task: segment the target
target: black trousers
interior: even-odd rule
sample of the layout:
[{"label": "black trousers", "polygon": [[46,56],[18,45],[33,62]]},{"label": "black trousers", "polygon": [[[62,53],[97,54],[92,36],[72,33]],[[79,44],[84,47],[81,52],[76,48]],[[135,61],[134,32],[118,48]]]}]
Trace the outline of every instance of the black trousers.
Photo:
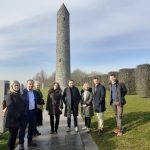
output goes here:
[{"label": "black trousers", "polygon": [[90,128],[91,122],[91,117],[85,117],[85,126],[89,128]]},{"label": "black trousers", "polygon": [[25,131],[28,124],[28,134],[27,139],[28,137],[28,142],[32,142],[32,139],[36,124],[36,111],[34,110],[29,110],[28,114],[29,115],[25,117],[21,126],[19,130],[19,144],[24,144]]},{"label": "black trousers", "polygon": [[[57,132],[59,124],[60,115],[50,115],[50,119],[51,131],[56,131]],[[54,119],[55,117],[55,121],[54,123]]]},{"label": "black trousers", "polygon": [[[74,127],[77,127],[78,125],[78,120],[76,115],[73,115],[74,119]],[[71,116],[69,117],[67,117],[67,125],[70,129],[71,125]]]},{"label": "black trousers", "polygon": [[8,149],[10,150],[14,150],[15,148],[15,144],[18,132],[19,129],[17,128],[9,128],[9,134],[8,145]]}]

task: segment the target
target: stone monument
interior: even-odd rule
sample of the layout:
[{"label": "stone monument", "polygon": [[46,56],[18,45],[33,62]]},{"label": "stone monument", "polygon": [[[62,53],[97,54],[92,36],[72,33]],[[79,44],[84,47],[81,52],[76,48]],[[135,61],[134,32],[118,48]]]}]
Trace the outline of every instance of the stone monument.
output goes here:
[{"label": "stone monument", "polygon": [[67,82],[70,78],[70,28],[69,13],[65,5],[63,3],[62,5],[58,11],[57,14],[57,36],[56,53],[56,74],[55,81],[59,83],[63,91],[66,86],[67,86]]},{"label": "stone monument", "polygon": [[5,100],[7,93],[8,95],[10,84],[10,82],[6,80],[0,80],[0,133],[3,133],[5,130],[4,124],[5,122],[5,115],[4,117],[2,112],[3,106],[2,105],[4,100]]}]

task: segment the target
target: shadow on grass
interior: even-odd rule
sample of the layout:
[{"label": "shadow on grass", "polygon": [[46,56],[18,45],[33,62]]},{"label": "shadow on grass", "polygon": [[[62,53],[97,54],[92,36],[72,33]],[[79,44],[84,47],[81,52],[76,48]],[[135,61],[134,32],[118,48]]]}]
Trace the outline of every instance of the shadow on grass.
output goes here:
[{"label": "shadow on grass", "polygon": [[[118,143],[119,141],[119,140],[124,138],[125,135],[121,137],[118,138],[113,132],[113,131],[116,127],[116,125],[115,118],[109,118],[105,120],[104,121],[104,133],[100,136],[96,135],[98,134],[94,132],[91,133],[92,136],[95,140],[99,148],[99,149],[108,150],[117,149],[118,147],[117,141]],[[123,127],[124,133],[128,133],[128,132],[133,130],[134,129],[138,128],[143,125],[149,122],[150,120],[150,112],[131,112],[123,115]],[[96,119],[93,119],[92,126],[92,128],[97,128],[97,123]]]}]

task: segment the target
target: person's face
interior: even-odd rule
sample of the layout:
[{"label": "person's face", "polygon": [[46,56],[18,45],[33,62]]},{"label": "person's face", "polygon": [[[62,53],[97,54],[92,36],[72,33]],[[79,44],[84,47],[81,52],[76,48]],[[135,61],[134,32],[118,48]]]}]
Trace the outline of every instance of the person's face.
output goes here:
[{"label": "person's face", "polygon": [[34,85],[33,81],[28,81],[27,83],[27,87],[29,90],[33,90]]},{"label": "person's face", "polygon": [[116,77],[112,76],[110,76],[110,79],[111,83],[115,83],[116,81]]},{"label": "person's face", "polygon": [[20,85],[18,84],[13,84],[13,90],[15,91],[19,91],[20,89]]},{"label": "person's face", "polygon": [[55,91],[58,87],[58,84],[56,82],[53,87]]},{"label": "person's face", "polygon": [[90,87],[86,86],[84,87],[85,91],[88,91],[90,89],[88,88]]},{"label": "person's face", "polygon": [[38,83],[34,85],[35,87],[35,89],[40,89],[40,84]]},{"label": "person's face", "polygon": [[71,89],[74,85],[74,82],[73,81],[69,81],[68,85]]},{"label": "person's face", "polygon": [[93,81],[95,85],[98,85],[99,84],[99,80],[98,79],[94,79]]}]

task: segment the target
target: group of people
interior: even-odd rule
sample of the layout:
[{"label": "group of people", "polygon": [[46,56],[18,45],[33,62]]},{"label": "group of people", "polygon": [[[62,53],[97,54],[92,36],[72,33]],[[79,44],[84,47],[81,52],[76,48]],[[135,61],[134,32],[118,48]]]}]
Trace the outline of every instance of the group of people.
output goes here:
[{"label": "group of people", "polygon": [[[87,132],[90,132],[91,122],[91,117],[94,116],[94,112],[96,113],[98,122],[98,127],[96,130],[97,134],[99,135],[103,133],[104,123],[104,113],[106,110],[106,104],[105,100],[106,94],[106,90],[104,86],[100,82],[98,78],[93,79],[94,86],[93,91],[88,83],[84,83],[80,93],[79,90],[75,85],[74,80],[69,80],[67,88],[62,91],[59,83],[55,82],[49,90],[48,93],[46,105],[46,109],[50,117],[51,134],[57,133],[58,131],[60,117],[61,113],[62,115],[63,103],[65,108],[64,114],[67,118],[67,128],[66,132],[71,132],[71,118],[73,115],[74,123],[74,130],[78,133],[78,116],[79,102],[81,105],[81,114],[85,121],[85,127],[81,128]],[[37,129],[37,125],[42,125],[42,111],[44,102],[42,94],[40,90],[40,86],[39,82],[35,82],[35,87],[33,80],[27,80],[27,88],[23,92],[23,94],[20,94],[20,85],[18,81],[14,81],[10,86],[10,92],[6,99],[7,113],[6,122],[6,126],[9,130],[10,135],[8,142],[8,146],[10,150],[13,150],[15,146],[15,143],[18,132],[19,132],[19,150],[24,149],[24,140],[25,132],[28,123],[28,146],[35,146],[35,143],[33,143],[32,138],[34,134],[40,135]],[[120,83],[117,79],[115,74],[110,74],[110,104],[115,112],[116,122],[117,126],[114,132],[117,136],[122,136],[122,119],[123,107],[126,102],[125,97],[127,90],[124,83]],[[38,122],[38,117],[40,118],[40,122]]]},{"label": "group of people", "polygon": [[24,139],[26,131],[27,126],[28,128],[28,146],[35,146],[35,143],[33,143],[32,139],[34,135],[40,135],[39,131],[37,130],[37,126],[42,125],[42,119],[43,121],[42,115],[42,111],[44,103],[43,96],[40,90],[40,84],[37,80],[34,84],[34,80],[28,80],[27,82],[26,89],[24,89],[22,94],[21,95],[20,87],[20,83],[16,80],[14,80],[10,85],[10,91],[5,100],[6,106],[4,109],[6,117],[5,127],[9,129],[8,149],[10,150],[14,150],[15,148],[15,144],[17,136],[18,134],[19,140],[19,149],[22,150],[24,149]]}]

